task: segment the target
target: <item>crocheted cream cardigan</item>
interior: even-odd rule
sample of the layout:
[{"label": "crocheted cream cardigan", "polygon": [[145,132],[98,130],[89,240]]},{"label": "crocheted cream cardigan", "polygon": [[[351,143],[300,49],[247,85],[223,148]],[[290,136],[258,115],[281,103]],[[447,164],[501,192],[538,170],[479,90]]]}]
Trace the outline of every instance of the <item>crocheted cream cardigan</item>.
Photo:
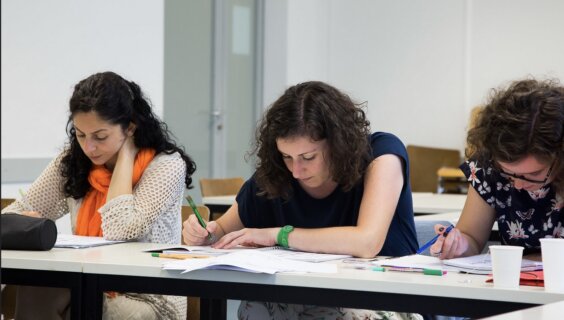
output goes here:
[{"label": "crocheted cream cardigan", "polygon": [[[102,219],[102,229],[105,238],[111,240],[121,240],[175,244],[181,244],[181,209],[186,170],[185,162],[178,153],[168,154],[161,153],[156,155],[144,172],[141,178],[133,190],[133,194],[119,196],[111,200],[99,209]],[[22,200],[17,200],[1,211],[20,213],[30,207],[46,218],[56,220],[70,213],[72,230],[75,234],[77,216],[82,200],[65,197],[63,190],[64,179],[60,172],[60,162],[64,153],[63,152],[49,164],[39,177],[31,186]],[[141,300],[149,304],[162,319],[186,319],[186,297],[153,295],[125,294],[136,300]]]}]

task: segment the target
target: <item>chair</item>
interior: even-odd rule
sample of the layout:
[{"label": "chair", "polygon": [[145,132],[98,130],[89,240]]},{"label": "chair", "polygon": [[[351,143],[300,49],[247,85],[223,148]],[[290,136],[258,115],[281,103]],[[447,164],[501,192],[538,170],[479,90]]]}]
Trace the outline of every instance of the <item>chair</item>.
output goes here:
[{"label": "chair", "polygon": [[408,145],[407,150],[409,158],[410,180],[412,192],[437,192],[439,189],[439,178],[437,174],[438,170],[444,167],[457,169],[461,162],[460,151],[455,149],[445,149],[420,146]]},{"label": "chair", "polygon": [[437,193],[459,193],[466,194],[468,190],[468,182],[464,174],[460,168],[440,167],[437,172],[438,182],[438,188]]},{"label": "chair", "polygon": [[1,201],[0,206],[1,206],[0,210],[3,209],[10,204],[16,200],[12,198],[2,198]]},{"label": "chair", "polygon": [[[203,178],[199,179],[201,192],[202,197],[218,196],[235,195],[237,194],[244,183],[244,179],[241,177],[235,177],[229,178],[211,179]],[[225,212],[217,212],[215,211],[211,213],[211,220],[215,220]]]},{"label": "chair", "polygon": [[241,177],[233,177],[235,178],[212,179],[208,179],[204,178],[200,179],[200,183],[201,193],[203,197],[213,196],[236,195],[244,183],[244,179]]},{"label": "chair", "polygon": [[[200,320],[200,297],[187,297],[187,320]],[[182,222],[184,222],[190,215],[194,213],[191,207],[183,204],[181,211]],[[198,205],[197,208],[198,211],[204,220],[209,220],[210,212],[207,206],[202,205]],[[182,239],[182,243],[185,244],[183,240]]]},{"label": "chair", "polygon": [[[210,211],[208,207],[204,205],[196,205],[197,209],[201,216],[204,220],[209,220],[210,212]],[[182,222],[184,222],[190,215],[194,213],[191,207],[187,205],[183,205],[181,211]]]}]

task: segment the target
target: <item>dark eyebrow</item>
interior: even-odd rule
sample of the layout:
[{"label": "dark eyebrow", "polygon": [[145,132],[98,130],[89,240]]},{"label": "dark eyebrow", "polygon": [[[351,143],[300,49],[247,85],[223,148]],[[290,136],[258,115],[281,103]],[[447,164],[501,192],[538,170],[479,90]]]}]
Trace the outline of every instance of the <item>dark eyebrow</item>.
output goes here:
[{"label": "dark eyebrow", "polygon": [[[307,154],[317,152],[318,150],[318,148],[315,148],[314,150],[307,152],[303,152],[305,153],[298,154],[298,156],[303,156]],[[279,150],[278,151],[284,156],[289,156],[289,155]]]},{"label": "dark eyebrow", "polygon": [[[541,169],[536,171],[527,173],[521,173],[517,174],[514,172],[511,173],[514,175],[520,176],[527,175],[535,175],[540,173],[545,169]],[[501,170],[507,173],[507,170],[500,165]]]},{"label": "dark eyebrow", "polygon": [[[102,129],[101,129],[91,133],[91,134],[95,134],[99,133],[103,131],[107,131],[108,130],[104,128]],[[78,128],[79,127],[74,126],[75,130],[79,131],[80,133],[85,134],[85,133]]]}]

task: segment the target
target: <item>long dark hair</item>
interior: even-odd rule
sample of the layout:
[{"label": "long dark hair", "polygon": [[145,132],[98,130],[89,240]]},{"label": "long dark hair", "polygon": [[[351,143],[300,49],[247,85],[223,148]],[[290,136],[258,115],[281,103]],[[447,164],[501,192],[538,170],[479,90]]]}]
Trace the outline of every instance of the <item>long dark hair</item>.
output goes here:
[{"label": "long dark hair", "polygon": [[250,152],[258,157],[255,178],[260,189],[260,194],[264,194],[270,198],[279,197],[288,198],[291,193],[291,182],[293,178],[286,166],[276,144],[277,138],[287,138],[299,136],[306,136],[316,141],[326,139],[329,149],[329,162],[332,179],[341,185],[343,190],[348,191],[362,178],[370,160],[370,148],[368,137],[370,130],[370,124],[360,104],[356,104],[345,94],[333,87],[323,82],[312,81],[298,84],[287,89],[282,96],[277,99],[267,111],[256,129],[254,149]]},{"label": "long dark hair", "polygon": [[66,179],[64,183],[64,194],[77,199],[85,196],[91,186],[87,179],[92,166],[91,160],[85,155],[78,142],[73,124],[73,117],[79,112],[95,112],[102,119],[112,124],[118,124],[125,131],[131,122],[137,126],[134,135],[134,143],[139,148],[152,148],[156,150],[156,154],[163,153],[170,154],[178,152],[186,164],[186,171],[185,183],[187,188],[192,188],[192,175],[196,169],[195,163],[171,138],[167,125],[154,114],[148,101],[137,84],[126,80],[114,72],[103,72],[94,74],[76,84],[70,102],[70,113],[67,125],[67,133],[69,137],[67,151],[61,159],[61,175]]},{"label": "long dark hair", "polygon": [[559,193],[564,192],[564,163],[562,159],[564,147],[564,87],[555,79],[541,81],[533,79],[526,79],[511,83],[507,88],[496,89],[492,91],[489,101],[479,115],[475,125],[468,133],[467,144],[472,147],[467,157],[483,161],[485,164],[489,161],[515,162],[527,156],[532,155],[548,163],[554,163],[552,174],[554,178],[552,184]]}]

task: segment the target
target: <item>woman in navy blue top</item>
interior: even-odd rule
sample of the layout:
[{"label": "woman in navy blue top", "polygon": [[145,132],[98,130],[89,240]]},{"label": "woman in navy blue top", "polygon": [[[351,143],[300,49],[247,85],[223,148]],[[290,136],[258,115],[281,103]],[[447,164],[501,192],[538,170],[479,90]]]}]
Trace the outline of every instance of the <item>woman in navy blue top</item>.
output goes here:
[{"label": "woman in navy blue top", "polygon": [[[369,123],[362,108],[334,87],[321,82],[307,82],[290,87],[267,111],[257,129],[254,153],[257,157],[256,173],[243,186],[231,208],[220,218],[207,224],[206,231],[192,215],[184,224],[183,236],[186,242],[193,245],[210,244],[216,248],[230,248],[237,245],[268,246],[278,245],[304,251],[325,253],[346,254],[366,258],[381,255],[401,256],[414,253],[418,247],[414,226],[407,153],[403,144],[397,137],[387,133],[370,133]],[[262,315],[271,318],[291,318],[314,314],[328,318],[346,315],[343,319],[359,316],[366,319],[380,318],[372,311],[357,313],[348,309],[290,305],[274,308],[262,303],[267,313]],[[260,317],[251,303],[244,303],[240,309],[239,317]],[[213,235],[211,244],[207,237],[209,231]],[[392,320],[397,314],[389,313]]]},{"label": "woman in navy blue top", "polygon": [[[460,166],[470,183],[467,199],[460,219],[456,227],[446,238],[440,237],[430,251],[444,259],[478,254],[484,247],[489,237],[493,223],[497,221],[502,244],[521,246],[525,248],[525,254],[532,254],[527,258],[536,259],[540,250],[540,238],[564,238],[564,217],[562,210],[564,203],[564,163],[562,159],[564,144],[563,138],[564,124],[564,87],[554,80],[540,81],[530,79],[514,82],[506,89],[495,91],[489,102],[481,112],[475,126],[468,134],[469,160]],[[437,226],[437,233],[442,233],[443,226]]]}]

